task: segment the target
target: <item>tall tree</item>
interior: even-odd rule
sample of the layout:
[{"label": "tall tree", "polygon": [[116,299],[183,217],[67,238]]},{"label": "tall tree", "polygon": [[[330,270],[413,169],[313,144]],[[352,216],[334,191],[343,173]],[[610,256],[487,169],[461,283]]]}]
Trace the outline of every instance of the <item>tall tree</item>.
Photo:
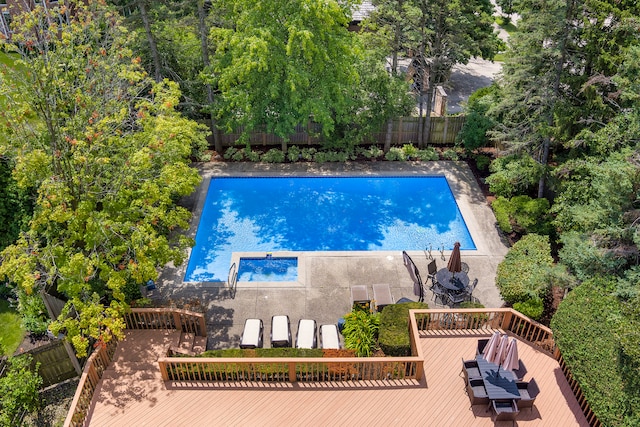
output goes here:
[{"label": "tall tree", "polygon": [[52,327],[55,331],[64,329],[79,355],[85,355],[91,338],[106,340],[122,332],[122,313],[128,308],[125,290],[157,277],[157,268],[170,261],[180,263],[191,240],[171,230],[187,227],[190,213],[174,203],[179,197],[191,193],[199,181],[198,172],[188,166],[192,145],[207,144],[200,125],[180,116],[175,110],[180,94],[176,84],[167,81],[156,83],[147,76],[128,46],[128,36],[117,15],[100,2],[70,2],[75,12],[69,15],[65,4],[45,11],[42,7],[18,17],[13,40],[27,73],[5,68],[6,77],[0,84],[0,92],[10,101],[1,121],[0,153],[15,161],[14,175],[19,185],[36,187],[38,196],[33,217],[28,230],[1,254],[0,274],[28,294],[52,288],[68,298],[64,313]]},{"label": "tall tree", "polygon": [[221,126],[229,130],[242,127],[244,135],[266,124],[266,130],[286,140],[298,124],[306,124],[310,119],[319,124],[324,135],[328,135],[335,129],[336,121],[349,107],[351,89],[359,77],[352,67],[360,55],[355,35],[347,31],[351,3],[332,0],[296,0],[285,2],[274,0],[260,1],[238,0],[228,3],[233,12],[232,25],[226,28],[212,28],[212,35],[216,51],[212,59],[215,83],[220,92],[215,105]]},{"label": "tall tree", "polygon": [[[376,31],[380,45],[386,46],[387,53],[391,58],[391,69],[396,71],[398,55],[402,50],[413,57],[412,67],[417,71],[414,77],[420,104],[420,115],[422,116],[423,99],[426,100],[426,123],[420,122],[418,139],[421,146],[429,139],[430,113],[437,86],[447,84],[453,65],[460,63],[465,64],[474,56],[491,59],[502,45],[493,29],[493,6],[489,0],[474,0],[470,1],[454,0],[380,0],[375,2],[377,9],[371,16],[367,24],[367,29]],[[426,88],[422,81],[427,81]]]},{"label": "tall tree", "polygon": [[[611,80],[626,47],[638,41],[637,32],[633,30],[637,7],[623,2],[593,0],[582,2],[571,0],[524,0],[519,3],[522,15],[518,25],[520,30],[510,38],[511,44],[504,66],[501,80],[502,94],[501,102],[492,112],[500,123],[493,137],[506,143],[509,150],[514,152],[525,151],[533,155],[545,167],[556,149],[579,148],[572,154],[580,156],[580,137],[576,138],[582,131],[594,131],[601,127],[622,107],[615,100],[616,89]],[[542,198],[545,188],[545,173],[539,183],[538,195]]]}]

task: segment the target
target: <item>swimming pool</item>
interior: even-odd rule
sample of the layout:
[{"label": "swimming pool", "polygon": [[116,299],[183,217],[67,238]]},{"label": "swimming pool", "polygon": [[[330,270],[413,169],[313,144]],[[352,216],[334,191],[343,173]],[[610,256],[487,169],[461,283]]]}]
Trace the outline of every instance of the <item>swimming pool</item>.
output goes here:
[{"label": "swimming pool", "polygon": [[476,249],[447,181],[444,176],[343,177],[218,177],[211,179],[196,235],[196,243],[192,250],[185,276],[187,282],[225,281],[229,269],[232,252],[317,251],[384,251],[423,250],[431,245],[435,251],[443,245],[446,251],[452,249],[454,242],[459,241],[463,250]]}]

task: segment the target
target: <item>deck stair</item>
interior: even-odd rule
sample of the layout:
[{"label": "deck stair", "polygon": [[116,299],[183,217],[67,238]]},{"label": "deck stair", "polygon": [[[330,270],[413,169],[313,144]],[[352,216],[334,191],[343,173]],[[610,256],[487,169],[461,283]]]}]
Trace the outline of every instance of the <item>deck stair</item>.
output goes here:
[{"label": "deck stair", "polygon": [[191,356],[198,355],[206,351],[207,341],[207,337],[198,336],[192,333],[181,333],[179,343],[176,345],[171,347],[171,350],[175,353]]}]

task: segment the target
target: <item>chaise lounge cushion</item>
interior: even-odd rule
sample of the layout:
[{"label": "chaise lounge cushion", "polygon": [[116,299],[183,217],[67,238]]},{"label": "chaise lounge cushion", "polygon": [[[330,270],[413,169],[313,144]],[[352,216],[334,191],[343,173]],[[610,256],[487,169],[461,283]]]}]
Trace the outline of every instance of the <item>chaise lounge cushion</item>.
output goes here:
[{"label": "chaise lounge cushion", "polygon": [[340,343],[338,329],[335,324],[325,324],[320,327],[321,345],[322,349],[340,349]]},{"label": "chaise lounge cushion", "polygon": [[244,328],[241,340],[240,348],[261,348],[263,345],[263,323],[261,319],[246,319]]}]

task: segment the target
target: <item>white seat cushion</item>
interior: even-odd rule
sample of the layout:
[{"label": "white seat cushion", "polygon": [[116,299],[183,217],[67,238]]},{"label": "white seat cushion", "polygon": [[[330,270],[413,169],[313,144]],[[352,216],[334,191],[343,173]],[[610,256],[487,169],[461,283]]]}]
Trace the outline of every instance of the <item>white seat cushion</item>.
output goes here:
[{"label": "white seat cushion", "polygon": [[305,319],[301,319],[299,323],[296,341],[296,348],[315,348],[315,320]]},{"label": "white seat cushion", "polygon": [[288,316],[284,315],[273,316],[272,323],[272,331],[271,336],[272,342],[289,342],[289,327]]},{"label": "white seat cushion", "polygon": [[242,336],[241,347],[247,347],[251,346],[258,347],[260,343],[259,343],[261,331],[261,319],[247,319],[245,323],[244,330]]},{"label": "white seat cushion", "polygon": [[340,343],[337,326],[333,324],[321,325],[322,348],[327,349],[340,349]]}]

